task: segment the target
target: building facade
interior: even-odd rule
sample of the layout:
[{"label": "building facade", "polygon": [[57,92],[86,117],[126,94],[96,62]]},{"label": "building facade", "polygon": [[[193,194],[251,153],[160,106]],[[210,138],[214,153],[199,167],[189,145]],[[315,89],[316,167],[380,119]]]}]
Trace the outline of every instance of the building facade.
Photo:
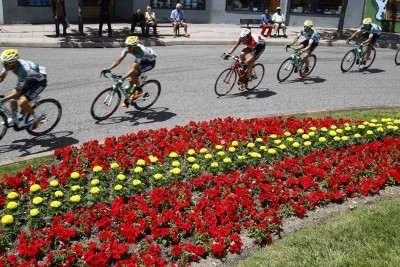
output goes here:
[{"label": "building facade", "polygon": [[[158,18],[168,18],[177,3],[181,3],[188,22],[195,23],[239,24],[239,19],[258,19],[265,9],[269,9],[271,14],[275,13],[276,7],[280,6],[286,18],[286,25],[291,26],[302,25],[306,19],[311,19],[317,27],[337,28],[343,0],[114,0],[114,5],[111,6],[111,13],[113,17],[122,20],[130,21],[134,10],[138,8],[145,10],[147,6],[152,6]],[[53,23],[51,5],[51,0],[0,0],[0,24],[34,23]],[[400,0],[349,0],[344,24],[344,28],[353,28],[359,26],[365,13],[372,16],[376,6],[376,12],[390,8],[380,7],[381,3],[391,4],[389,15],[382,17],[381,23],[385,23],[388,17],[396,25],[400,23],[399,13],[396,8],[400,8]],[[92,22],[99,17],[99,8],[97,0],[65,0],[67,18],[72,23],[78,23],[78,1],[83,1],[82,16],[86,22]],[[392,25],[391,30],[399,28]]]}]

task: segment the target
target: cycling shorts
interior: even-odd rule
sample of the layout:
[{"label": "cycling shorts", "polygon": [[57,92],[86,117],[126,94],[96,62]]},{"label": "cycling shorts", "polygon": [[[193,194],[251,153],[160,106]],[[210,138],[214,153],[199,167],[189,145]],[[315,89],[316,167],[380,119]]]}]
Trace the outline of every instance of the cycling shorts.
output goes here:
[{"label": "cycling shorts", "polygon": [[264,51],[265,49],[265,44],[257,44],[254,49],[255,54],[255,58],[258,59]]},{"label": "cycling shorts", "polygon": [[154,68],[156,63],[156,60],[151,61],[147,60],[142,60],[139,64],[138,69],[139,75],[150,70]]},{"label": "cycling shorts", "polygon": [[[372,47],[372,46],[376,45],[375,44],[378,40],[380,38],[380,34],[378,34],[374,33],[371,41],[368,45]],[[364,39],[368,39],[370,34],[371,33],[366,32],[365,31],[362,35]]]},{"label": "cycling shorts", "polygon": [[47,84],[47,80],[44,80],[36,82],[27,84],[22,88],[21,92],[21,96],[24,96],[28,101],[32,101],[35,98],[46,88]]},{"label": "cycling shorts", "polygon": [[[316,48],[319,44],[320,43],[313,41],[315,42],[312,42],[311,46],[306,52],[309,54],[311,54]],[[309,44],[309,40],[307,39],[303,41],[299,44],[302,45],[304,46],[302,47],[307,47]]]}]

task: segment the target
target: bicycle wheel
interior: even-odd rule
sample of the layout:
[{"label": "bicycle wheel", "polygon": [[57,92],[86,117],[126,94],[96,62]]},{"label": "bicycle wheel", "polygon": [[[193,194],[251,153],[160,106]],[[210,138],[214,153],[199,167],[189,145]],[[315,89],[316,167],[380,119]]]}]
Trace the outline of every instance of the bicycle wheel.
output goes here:
[{"label": "bicycle wheel", "polygon": [[[42,115],[42,119],[39,126],[35,129],[31,131],[30,126],[26,129],[28,133],[34,136],[40,136],[44,135],[48,133],[56,127],[59,122],[61,118],[62,113],[62,109],[61,105],[57,100],[53,99],[45,99],[38,101],[37,105],[33,106],[35,113],[38,112]],[[25,119],[25,123],[27,124],[33,120],[33,116],[29,115]]]},{"label": "bicycle wheel", "polygon": [[115,90],[112,88],[107,88],[98,95],[94,100],[91,106],[91,116],[96,120],[104,120],[110,117],[117,109],[120,104],[121,100],[121,94],[120,90]]},{"label": "bicycle wheel", "polygon": [[252,90],[256,88],[261,82],[263,78],[265,73],[265,69],[263,65],[259,63],[253,66],[251,78],[248,83],[248,90]]},{"label": "bicycle wheel", "polygon": [[142,88],[143,92],[141,96],[137,99],[133,103],[132,105],[138,110],[144,110],[150,108],[157,100],[161,92],[161,87],[160,83],[156,80],[149,80],[142,84]]},{"label": "bicycle wheel", "polygon": [[348,72],[353,66],[356,60],[356,55],[354,51],[355,50],[351,50],[347,52],[343,58],[341,64],[341,68],[342,72]]},{"label": "bicycle wheel", "polygon": [[307,75],[303,76],[304,62],[302,62],[299,72],[300,76],[303,78],[308,77],[311,73],[315,67],[317,60],[316,56],[313,54],[311,54],[308,59],[309,63],[308,67],[309,69]]},{"label": "bicycle wheel", "polygon": [[[376,51],[374,47],[372,47],[370,57],[368,61],[367,60],[364,68],[364,70],[369,68],[373,63],[375,59],[376,55]],[[366,51],[363,56],[363,60],[366,55]]]},{"label": "bicycle wheel", "polygon": [[0,140],[4,137],[7,131],[7,117],[4,113],[0,113]]},{"label": "bicycle wheel", "polygon": [[216,81],[215,86],[215,93],[219,96],[223,96],[230,92],[235,84],[237,79],[237,73],[231,68],[227,68],[219,75]]},{"label": "bicycle wheel", "polygon": [[396,65],[400,65],[400,49],[398,49],[395,56],[395,63]]},{"label": "bicycle wheel", "polygon": [[277,77],[278,81],[281,82],[282,82],[289,78],[289,77],[292,73],[294,69],[294,65],[292,59],[293,58],[287,58],[281,65],[278,70]]}]

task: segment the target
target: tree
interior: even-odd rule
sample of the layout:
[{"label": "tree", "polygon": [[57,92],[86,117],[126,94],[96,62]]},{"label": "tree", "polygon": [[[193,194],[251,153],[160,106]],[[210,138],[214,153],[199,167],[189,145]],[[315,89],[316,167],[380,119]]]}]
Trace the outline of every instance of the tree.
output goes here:
[{"label": "tree", "polygon": [[349,0],[343,0],[343,3],[341,9],[340,17],[338,27],[338,32],[337,30],[338,37],[342,37],[343,29],[344,25],[344,21],[347,7],[348,1]]}]

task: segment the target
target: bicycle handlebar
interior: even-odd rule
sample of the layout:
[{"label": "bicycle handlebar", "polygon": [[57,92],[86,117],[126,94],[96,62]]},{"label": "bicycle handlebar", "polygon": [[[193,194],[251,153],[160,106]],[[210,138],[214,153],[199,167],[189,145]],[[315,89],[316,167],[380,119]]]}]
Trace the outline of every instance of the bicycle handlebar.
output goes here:
[{"label": "bicycle handlebar", "polygon": [[222,57],[226,58],[224,57],[230,57],[234,59],[235,60],[239,60],[239,57],[237,56],[233,56],[224,52],[221,56]]},{"label": "bicycle handlebar", "polygon": [[304,52],[303,50],[295,49],[290,46],[286,46],[285,49],[287,52],[291,52],[287,50],[289,49],[293,50],[291,51],[293,52],[297,55],[300,55],[304,53]]}]

